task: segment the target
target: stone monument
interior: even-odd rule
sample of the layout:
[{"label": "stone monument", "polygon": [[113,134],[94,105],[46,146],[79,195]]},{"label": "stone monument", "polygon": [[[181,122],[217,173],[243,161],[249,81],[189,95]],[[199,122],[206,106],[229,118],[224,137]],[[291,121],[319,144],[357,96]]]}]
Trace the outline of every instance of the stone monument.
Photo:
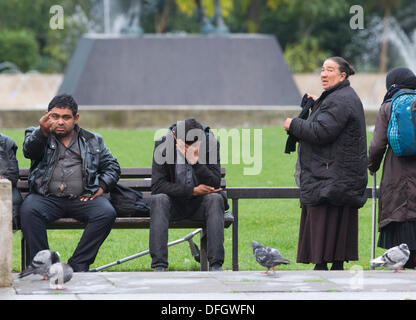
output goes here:
[{"label": "stone monument", "polygon": [[0,179],[0,287],[7,287],[12,285],[12,273],[11,275],[12,267],[12,199],[11,182],[6,179]]},{"label": "stone monument", "polygon": [[215,0],[215,9],[214,24],[206,17],[200,0],[195,0],[201,25],[201,34],[143,34],[140,24],[141,2],[136,0],[132,4],[126,16],[125,26],[120,34],[87,34],[80,40],[64,75],[64,79],[58,92],[72,94],[80,106],[150,106],[154,108],[169,106],[196,108],[200,106],[243,106],[255,109],[259,106],[299,106],[301,97],[292,75],[285,61],[278,40],[273,35],[251,34],[230,34],[222,18],[220,2]]}]

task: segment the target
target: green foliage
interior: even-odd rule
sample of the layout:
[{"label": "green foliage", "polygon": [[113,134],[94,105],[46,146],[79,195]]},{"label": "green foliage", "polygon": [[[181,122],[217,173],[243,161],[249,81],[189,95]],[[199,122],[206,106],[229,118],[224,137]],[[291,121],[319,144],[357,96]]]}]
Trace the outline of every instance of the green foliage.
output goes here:
[{"label": "green foliage", "polygon": [[8,61],[14,63],[21,71],[26,72],[30,70],[35,65],[38,58],[38,44],[33,33],[27,30],[13,31],[8,30],[4,30],[0,32],[0,62]]},{"label": "green foliage", "polygon": [[[196,7],[195,0],[175,0],[176,5],[177,5],[181,12],[185,13],[186,15],[191,16],[195,13]],[[234,0],[220,0],[222,11],[223,17],[228,17],[233,9],[234,5]],[[201,3],[205,10],[206,15],[210,17],[214,15],[214,1],[210,0],[202,0]]]},{"label": "green foliage", "polygon": [[331,52],[323,50],[320,48],[316,39],[310,38],[306,38],[301,41],[297,43],[287,45],[284,54],[285,59],[289,66],[292,72],[297,73],[315,72],[320,68],[322,64],[325,59],[331,56]]}]

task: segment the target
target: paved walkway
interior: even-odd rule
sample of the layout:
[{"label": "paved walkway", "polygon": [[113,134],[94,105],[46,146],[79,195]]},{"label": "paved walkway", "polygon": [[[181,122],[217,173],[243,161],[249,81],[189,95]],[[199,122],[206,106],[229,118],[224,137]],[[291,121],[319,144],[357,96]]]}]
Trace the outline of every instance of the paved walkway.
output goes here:
[{"label": "paved walkway", "polygon": [[370,271],[354,270],[347,271],[278,271],[266,275],[259,271],[221,272],[166,272],[162,273],[148,272],[112,272],[76,273],[71,281],[66,284],[64,290],[50,289],[48,281],[44,281],[40,276],[34,275],[20,279],[13,273],[13,286],[9,288],[0,288],[0,300],[30,300],[34,299],[67,300],[278,300],[282,299],[299,300],[323,300],[391,300],[416,299],[416,271],[408,270],[397,273],[387,270]]}]

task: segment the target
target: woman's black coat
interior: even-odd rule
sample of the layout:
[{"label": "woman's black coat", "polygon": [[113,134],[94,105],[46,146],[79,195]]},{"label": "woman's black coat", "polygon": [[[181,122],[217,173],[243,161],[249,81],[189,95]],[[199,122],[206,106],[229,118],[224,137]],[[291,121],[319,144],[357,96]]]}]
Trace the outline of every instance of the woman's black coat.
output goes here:
[{"label": "woman's black coat", "polygon": [[368,179],[367,173],[366,132],[365,118],[362,104],[358,96],[350,86],[349,80],[345,80],[322,93],[312,109],[312,113],[307,120],[297,118],[293,119],[288,132],[300,139],[300,149],[299,153],[301,170],[300,179],[300,198],[302,204],[314,205],[327,203],[332,205],[341,206],[362,207],[366,201],[365,191]]}]

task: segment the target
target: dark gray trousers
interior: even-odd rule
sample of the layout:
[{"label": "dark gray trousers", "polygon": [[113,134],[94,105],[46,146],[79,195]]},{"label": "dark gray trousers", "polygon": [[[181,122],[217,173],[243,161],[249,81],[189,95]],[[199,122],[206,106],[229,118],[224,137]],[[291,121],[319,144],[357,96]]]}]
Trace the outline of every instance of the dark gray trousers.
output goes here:
[{"label": "dark gray trousers", "polygon": [[39,250],[49,249],[46,226],[48,223],[64,217],[71,217],[83,222],[87,223],[82,236],[72,256],[68,261],[75,272],[81,272],[88,271],[89,265],[93,263],[100,247],[110,232],[113,223],[116,217],[116,213],[109,200],[102,196],[96,198],[87,202],[83,202],[78,199],[61,198],[54,196],[45,197],[37,194],[29,194],[25,199],[20,208],[21,222],[21,226],[24,238],[26,239],[29,253],[28,262],[30,262]]},{"label": "dark gray trousers", "polygon": [[[203,196],[201,205],[189,219],[194,220],[205,220],[207,231],[207,256],[210,266],[222,266],[224,259],[224,201],[221,195],[217,193],[214,193]],[[151,268],[161,267],[168,268],[168,232],[169,220],[174,219],[177,212],[173,207],[170,197],[165,194],[156,194],[151,197],[151,203],[149,245],[150,254],[152,258]]]}]

